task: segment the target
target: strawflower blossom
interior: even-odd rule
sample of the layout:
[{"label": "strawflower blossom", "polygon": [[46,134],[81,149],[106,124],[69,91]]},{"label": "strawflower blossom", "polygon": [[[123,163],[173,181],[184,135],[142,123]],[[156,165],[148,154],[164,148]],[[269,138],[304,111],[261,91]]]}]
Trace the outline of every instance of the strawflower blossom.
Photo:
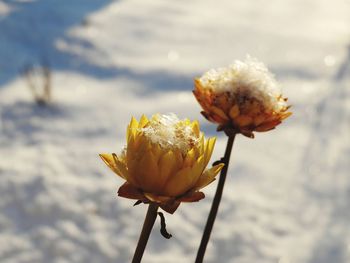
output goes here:
[{"label": "strawflower blossom", "polygon": [[118,190],[118,195],[122,197],[139,200],[145,203],[155,203],[167,212],[172,213],[177,209],[181,202],[194,202],[204,198],[204,194],[199,190],[215,180],[215,177],[222,168],[224,164],[218,164],[207,170],[205,169],[211,157],[216,138],[205,139],[197,121],[183,120],[179,120],[175,114],[166,115],[154,114],[150,120],[144,114],[138,122],[134,117],[127,128],[127,144],[124,150],[119,154],[100,154],[100,156],[107,165],[114,172],[126,181]]},{"label": "strawflower blossom", "polygon": [[248,56],[244,62],[238,60],[226,68],[211,69],[199,78],[195,79],[195,88],[193,92],[196,98],[203,109],[202,113],[205,118],[212,122],[219,124],[218,130],[223,130],[230,128],[246,136],[253,138],[254,136],[253,131],[262,132],[273,129],[291,114],[288,110],[290,106],[287,103],[287,98],[283,97],[280,87],[274,77],[269,71],[264,64],[255,59]]}]

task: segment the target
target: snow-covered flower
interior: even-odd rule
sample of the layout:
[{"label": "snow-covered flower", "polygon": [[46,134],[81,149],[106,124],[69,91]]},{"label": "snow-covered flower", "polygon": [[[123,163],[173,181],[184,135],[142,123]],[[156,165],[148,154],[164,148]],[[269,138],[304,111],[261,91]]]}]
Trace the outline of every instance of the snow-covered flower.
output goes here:
[{"label": "snow-covered flower", "polygon": [[281,90],[273,75],[269,72],[265,65],[254,58],[249,57],[244,61],[236,61],[228,67],[209,70],[202,77],[195,79],[195,88],[193,92],[203,109],[202,113],[207,120],[219,124],[218,130],[222,130],[229,128],[241,133],[246,136],[253,138],[253,131],[262,132],[273,129],[292,113],[288,111],[287,99],[282,97]]},{"label": "snow-covered flower", "polygon": [[204,194],[199,190],[215,180],[215,177],[222,168],[224,164],[219,164],[207,170],[205,168],[210,160],[216,139],[212,138],[205,140],[203,133],[200,131],[198,121],[183,120],[179,120],[175,114],[166,115],[154,114],[150,120],[145,116],[141,117],[140,122],[133,118],[127,128],[127,145],[121,154],[99,154],[103,161],[118,175],[127,181],[118,189],[118,195],[127,198],[140,200],[146,203],[152,202],[156,203],[164,210],[170,213],[174,212],[181,202],[194,202],[204,198]]}]

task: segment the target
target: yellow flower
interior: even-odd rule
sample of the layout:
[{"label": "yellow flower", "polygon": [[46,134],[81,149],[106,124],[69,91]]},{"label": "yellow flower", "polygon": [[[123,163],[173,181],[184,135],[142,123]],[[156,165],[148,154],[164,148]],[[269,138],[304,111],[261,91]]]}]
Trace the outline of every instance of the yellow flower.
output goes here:
[{"label": "yellow flower", "polygon": [[288,112],[289,107],[286,102],[288,98],[283,98],[279,87],[273,76],[263,64],[252,58],[248,57],[245,62],[237,61],[226,68],[213,69],[204,74],[201,78],[195,79],[195,88],[193,92],[197,100],[203,109],[202,113],[205,118],[210,121],[219,124],[218,130],[232,129],[254,139],[253,131],[262,132],[273,129],[285,119],[293,113]]},{"label": "yellow flower", "polygon": [[101,159],[111,168],[111,170],[127,181],[118,189],[118,195],[127,198],[140,200],[146,203],[153,202],[159,204],[161,208],[170,213],[174,212],[181,202],[193,202],[204,198],[204,194],[199,190],[215,180],[215,176],[222,169],[223,163],[206,170],[205,169],[211,157],[215,142],[215,138],[205,139],[203,133],[200,132],[199,125],[197,121],[190,122],[188,119],[180,120],[174,114],[168,115],[164,115],[156,114],[149,120],[146,116],[142,116],[139,122],[133,117],[127,129],[127,146],[121,154],[100,154]]}]

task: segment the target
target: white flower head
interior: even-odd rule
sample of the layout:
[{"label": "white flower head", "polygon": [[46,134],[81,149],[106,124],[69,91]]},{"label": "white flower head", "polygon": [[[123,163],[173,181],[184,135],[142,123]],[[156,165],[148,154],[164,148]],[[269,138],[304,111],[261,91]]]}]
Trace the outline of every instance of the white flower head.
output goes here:
[{"label": "white flower head", "polygon": [[266,109],[277,110],[286,107],[286,103],[278,100],[278,98],[282,93],[280,88],[272,73],[267,68],[263,63],[248,55],[245,61],[236,60],[230,66],[216,69],[212,69],[205,73],[199,80],[204,88],[211,89],[213,92],[218,93],[228,92],[235,96],[244,96],[257,99]]},{"label": "white flower head", "polygon": [[179,149],[184,153],[188,151],[194,144],[198,143],[199,138],[194,132],[191,126],[185,124],[186,120],[180,120],[175,113],[171,113],[167,115],[159,114],[154,115],[147,126],[141,129],[147,138],[148,137],[152,143],[159,144],[162,148],[171,150],[175,149]]}]

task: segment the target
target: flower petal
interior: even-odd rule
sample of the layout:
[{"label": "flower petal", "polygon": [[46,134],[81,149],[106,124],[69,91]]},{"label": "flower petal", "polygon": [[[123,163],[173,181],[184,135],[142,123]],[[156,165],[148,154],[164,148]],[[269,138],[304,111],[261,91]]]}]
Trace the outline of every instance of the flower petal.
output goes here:
[{"label": "flower petal", "polygon": [[134,175],[139,183],[140,183],[141,188],[145,191],[150,192],[155,191],[158,185],[158,174],[159,176],[158,170],[158,166],[154,155],[152,151],[151,151],[144,155],[144,156],[136,165],[137,169],[134,171]]},{"label": "flower petal", "polygon": [[196,156],[195,155],[195,149],[193,148],[189,151],[188,151],[183,163],[183,167],[190,167],[194,164]]},{"label": "flower petal", "polygon": [[199,122],[196,120],[197,121],[193,121],[191,125],[192,127],[193,132],[198,138],[200,134]]},{"label": "flower petal", "polygon": [[257,126],[261,124],[265,121],[265,115],[263,114],[261,114],[254,117],[254,125]]},{"label": "flower petal", "polygon": [[178,170],[183,167],[183,160],[184,162],[182,154],[183,153],[179,150],[174,150],[174,152],[173,150],[174,154],[176,162],[175,162],[177,169]]},{"label": "flower petal", "polygon": [[212,155],[213,150],[216,142],[216,138],[214,137],[208,139],[205,145],[205,166],[207,165],[210,160],[210,159]]},{"label": "flower petal", "polygon": [[225,164],[221,163],[217,165],[216,165],[209,169],[204,172],[199,179],[196,184],[194,188],[196,190],[198,190],[206,186],[216,179],[215,178],[215,177],[220,171],[223,167],[224,165]]},{"label": "flower petal", "polygon": [[224,111],[219,108],[215,106],[212,106],[210,109],[213,113],[217,115],[224,120],[227,121],[229,120],[228,116],[224,113]]},{"label": "flower petal", "polygon": [[121,172],[120,166],[119,168],[118,166],[120,165],[117,165],[114,156],[113,158],[113,154],[109,154],[103,153],[105,154],[99,154],[99,155],[101,158],[110,169],[115,173],[124,179],[128,178],[127,177],[127,172],[126,174],[123,168]]},{"label": "flower petal", "polygon": [[130,137],[135,136],[137,128],[138,128],[138,122],[133,116],[132,118],[129,125],[128,124],[127,131],[127,141],[129,144]]},{"label": "flower petal", "polygon": [[283,120],[287,118],[292,115],[292,112],[287,112],[285,113],[281,116],[281,120]]},{"label": "flower petal", "polygon": [[269,121],[271,122],[264,123],[256,128],[256,131],[261,132],[268,131],[274,129],[277,125],[281,123],[281,121],[279,120],[275,120],[273,121]]},{"label": "flower petal", "polygon": [[250,125],[253,121],[252,117],[251,117],[247,115],[240,115],[234,119],[235,123],[236,123],[240,126],[245,126]]},{"label": "flower petal", "polygon": [[130,128],[137,129],[139,124],[136,118],[132,117],[132,118],[129,125]]},{"label": "flower petal", "polygon": [[144,193],[144,196],[149,200],[152,202],[159,203],[165,203],[169,202],[172,198],[171,197],[158,195],[151,193]]},{"label": "flower petal", "polygon": [[138,125],[138,128],[143,128],[147,125],[149,121],[147,117],[144,115],[142,115],[140,121]]},{"label": "flower petal", "polygon": [[230,109],[229,114],[229,116],[233,119],[235,119],[240,113],[240,112],[239,108],[237,104],[236,104]]},{"label": "flower petal", "polygon": [[176,201],[172,201],[174,202],[170,202],[165,204],[161,204],[160,207],[165,211],[171,214],[172,214],[176,211],[180,204],[180,202]]},{"label": "flower petal", "polygon": [[180,202],[195,202],[200,200],[204,198],[205,196],[203,192],[199,192],[197,191],[195,192],[191,192],[187,194],[186,193],[183,197],[176,199]]},{"label": "flower petal", "polygon": [[126,181],[118,190],[118,196],[120,196],[126,198],[132,199],[145,200],[145,198],[141,192],[135,187],[134,186],[127,182]]},{"label": "flower petal", "polygon": [[201,156],[200,156],[193,166],[191,170],[190,175],[192,179],[192,181],[189,189],[193,187],[197,182],[202,174],[204,169],[205,169],[205,160],[203,155]]},{"label": "flower petal", "polygon": [[192,181],[191,172],[191,167],[185,167],[170,178],[166,184],[164,189],[164,193],[168,196],[172,196],[174,197],[183,194],[188,190],[190,189]]},{"label": "flower petal", "polygon": [[162,187],[163,188],[168,179],[174,171],[176,167],[176,158],[173,152],[171,151],[169,151],[159,158],[159,180]]}]

